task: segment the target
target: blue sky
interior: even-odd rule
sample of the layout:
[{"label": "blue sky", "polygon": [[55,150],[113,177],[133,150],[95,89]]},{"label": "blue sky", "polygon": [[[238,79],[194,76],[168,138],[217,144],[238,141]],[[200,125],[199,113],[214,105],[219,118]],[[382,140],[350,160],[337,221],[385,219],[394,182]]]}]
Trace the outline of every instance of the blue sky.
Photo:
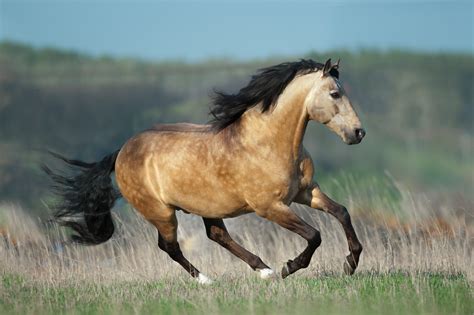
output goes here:
[{"label": "blue sky", "polygon": [[474,52],[473,26],[474,6],[472,1],[335,1],[221,1],[160,1],[64,0],[48,1],[0,0],[0,40],[8,39],[32,44],[37,47],[50,46],[76,50],[95,55],[127,56],[158,60],[171,59],[181,59],[192,61],[218,57],[228,57],[240,59],[263,58],[270,56],[291,55],[302,55],[312,50],[323,51],[340,48],[355,50],[362,48],[388,49],[393,48],[409,49],[419,51],[435,51]]}]

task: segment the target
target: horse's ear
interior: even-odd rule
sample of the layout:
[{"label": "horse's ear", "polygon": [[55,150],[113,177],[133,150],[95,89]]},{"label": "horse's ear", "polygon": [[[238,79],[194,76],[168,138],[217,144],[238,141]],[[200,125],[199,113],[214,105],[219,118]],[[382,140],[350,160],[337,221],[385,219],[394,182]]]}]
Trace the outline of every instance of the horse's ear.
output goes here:
[{"label": "horse's ear", "polygon": [[325,63],[324,67],[323,68],[323,74],[324,76],[328,74],[331,69],[331,58],[329,58]]}]

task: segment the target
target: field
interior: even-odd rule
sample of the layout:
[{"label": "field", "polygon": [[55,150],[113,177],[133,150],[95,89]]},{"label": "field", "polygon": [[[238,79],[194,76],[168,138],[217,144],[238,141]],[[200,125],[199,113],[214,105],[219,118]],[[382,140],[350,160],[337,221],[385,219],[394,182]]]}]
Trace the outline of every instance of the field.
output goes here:
[{"label": "field", "polygon": [[225,275],[215,284],[210,287],[204,287],[183,278],[156,280],[119,281],[100,285],[90,281],[77,281],[73,284],[34,284],[14,276],[4,276],[2,288],[5,301],[1,309],[2,313],[64,313],[97,314],[133,313],[152,314],[341,314],[346,313],[361,314],[472,314],[474,307],[472,300],[472,293],[465,277],[460,275],[387,273],[364,273],[349,277],[338,275],[313,275],[297,276],[290,279],[268,282],[264,282],[251,276]]},{"label": "field", "polygon": [[[2,278],[0,289],[0,313],[28,313],[41,314],[62,313],[85,314],[145,313],[168,314],[343,314],[474,314],[474,305],[472,285],[474,280],[473,223],[472,204],[448,199],[441,203],[430,196],[412,193],[390,180],[369,182],[356,193],[350,193],[354,187],[354,179],[348,178],[342,183],[333,183],[332,195],[337,195],[349,208],[364,249],[358,271],[351,277],[343,275],[342,266],[348,246],[338,222],[324,213],[297,205],[292,206],[296,212],[320,229],[323,241],[309,267],[285,279],[262,280],[246,265],[206,238],[201,220],[190,215],[179,214],[179,238],[185,255],[203,272],[215,280],[212,286],[199,286],[176,264],[157,248],[157,235],[153,228],[124,204],[117,207],[114,217],[118,230],[111,241],[95,247],[82,247],[65,243],[65,232],[50,224],[41,223],[27,215],[21,209],[6,205],[0,206],[3,214],[2,220],[8,228],[0,247],[0,263]],[[293,258],[304,246],[304,240],[251,214],[243,217],[227,220],[229,230],[236,239],[278,271],[286,260]]]}]

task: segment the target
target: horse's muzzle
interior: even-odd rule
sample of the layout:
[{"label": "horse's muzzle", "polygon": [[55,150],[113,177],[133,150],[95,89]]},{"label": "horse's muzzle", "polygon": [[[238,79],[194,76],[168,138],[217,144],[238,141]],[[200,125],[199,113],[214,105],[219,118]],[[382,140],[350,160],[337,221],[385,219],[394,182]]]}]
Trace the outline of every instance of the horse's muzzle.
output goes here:
[{"label": "horse's muzzle", "polygon": [[356,128],[350,137],[348,137],[348,141],[346,143],[350,145],[357,144],[361,142],[364,137],[366,133],[364,129],[360,128]]}]

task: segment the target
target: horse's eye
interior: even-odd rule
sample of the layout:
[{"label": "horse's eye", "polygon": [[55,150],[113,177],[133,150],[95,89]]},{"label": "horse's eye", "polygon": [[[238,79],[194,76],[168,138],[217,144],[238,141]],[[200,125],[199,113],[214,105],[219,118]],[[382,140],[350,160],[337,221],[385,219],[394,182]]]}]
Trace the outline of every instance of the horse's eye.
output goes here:
[{"label": "horse's eye", "polygon": [[337,91],[331,91],[330,94],[332,98],[337,99],[341,97],[340,93]]}]

